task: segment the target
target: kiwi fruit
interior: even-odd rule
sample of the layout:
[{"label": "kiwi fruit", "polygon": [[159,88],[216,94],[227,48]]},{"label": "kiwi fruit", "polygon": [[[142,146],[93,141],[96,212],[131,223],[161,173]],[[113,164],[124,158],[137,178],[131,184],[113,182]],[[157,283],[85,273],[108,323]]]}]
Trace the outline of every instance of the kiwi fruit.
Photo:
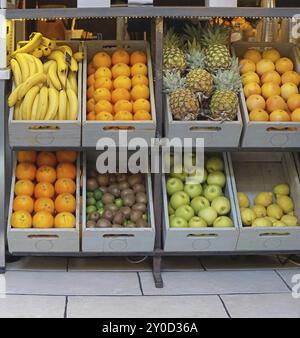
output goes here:
[{"label": "kiwi fruit", "polygon": [[134,174],[130,176],[129,175],[128,182],[132,188],[135,184],[137,184],[142,183],[143,179],[142,180],[142,175],[140,174]]},{"label": "kiwi fruit", "polygon": [[86,187],[88,192],[93,192],[98,188],[98,184],[96,179],[94,178],[90,178],[88,179],[87,180]]},{"label": "kiwi fruit", "polygon": [[115,213],[119,210],[117,206],[114,204],[113,203],[105,205],[105,210],[109,210],[113,212],[114,213]]},{"label": "kiwi fruit", "polygon": [[143,218],[141,218],[136,221],[136,226],[140,228],[147,228],[148,226],[147,220],[146,222]]},{"label": "kiwi fruit", "polygon": [[112,184],[117,182],[116,177],[116,175],[115,174],[111,174],[110,176],[109,174],[109,183]]},{"label": "kiwi fruit", "polygon": [[97,181],[100,186],[105,186],[105,187],[109,185],[109,175],[108,175],[102,174],[104,175],[98,175],[97,177]]},{"label": "kiwi fruit", "polygon": [[103,193],[103,194],[107,192],[108,192],[108,187],[104,186],[100,186],[100,188]]},{"label": "kiwi fruit", "polygon": [[95,228],[96,226],[96,222],[91,220],[87,222],[86,227],[89,228]]},{"label": "kiwi fruit", "polygon": [[148,200],[147,195],[143,192],[139,192],[137,193],[136,194],[136,202],[138,203],[142,203],[147,204]]},{"label": "kiwi fruit", "polygon": [[135,203],[135,196],[131,194],[127,195],[123,198],[124,206],[132,207]]},{"label": "kiwi fruit", "polygon": [[121,192],[119,188],[118,187],[118,186],[113,185],[115,186],[111,186],[108,188],[109,194],[110,192],[113,196],[118,197],[119,197]]},{"label": "kiwi fruit", "polygon": [[123,199],[128,195],[134,195],[134,191],[131,189],[128,188],[121,191],[121,196]]},{"label": "kiwi fruit", "polygon": [[97,222],[100,218],[100,214],[97,212],[92,212],[89,217],[90,221],[92,221]]},{"label": "kiwi fruit", "polygon": [[118,224],[114,224],[113,223],[112,228],[122,228],[122,225]]},{"label": "kiwi fruit", "polygon": [[131,208],[127,206],[123,207],[120,209],[120,210],[126,219],[129,219],[130,217],[131,212]]},{"label": "kiwi fruit", "polygon": [[97,178],[97,174],[98,175],[96,170],[92,169],[88,171],[87,176],[89,178]]},{"label": "kiwi fruit", "polygon": [[115,198],[114,195],[113,195],[110,193],[105,193],[102,198],[102,201],[105,205],[114,203]]},{"label": "kiwi fruit", "polygon": [[113,223],[116,224],[123,224],[124,220],[125,222],[125,217],[123,213],[120,211],[118,211],[115,215],[113,219]]},{"label": "kiwi fruit", "polygon": [[141,211],[133,210],[132,212],[131,210],[130,220],[134,222],[136,222],[140,219],[142,218],[143,214]]},{"label": "kiwi fruit", "polygon": [[118,186],[121,191],[122,189],[122,191],[126,189],[129,189],[130,187],[129,183],[126,181],[122,182],[120,182]]},{"label": "kiwi fruit", "polygon": [[144,192],[145,192],[145,186],[143,184],[139,183],[138,183],[134,185],[133,186],[133,190],[135,193]]},{"label": "kiwi fruit", "polygon": [[140,212],[145,213],[147,210],[147,206],[143,203],[137,203],[132,206],[132,210],[142,211]]},{"label": "kiwi fruit", "polygon": [[110,228],[112,226],[110,221],[109,221],[105,219],[101,218],[100,221],[99,219],[96,225],[96,228]]},{"label": "kiwi fruit", "polygon": [[116,177],[118,183],[127,181],[127,175],[125,174],[117,174]]},{"label": "kiwi fruit", "polygon": [[111,222],[113,220],[114,216],[114,212],[110,210],[106,209],[105,209],[102,215],[102,219],[105,219]]},{"label": "kiwi fruit", "polygon": [[136,224],[132,221],[128,221],[126,225],[127,228],[136,228]]}]

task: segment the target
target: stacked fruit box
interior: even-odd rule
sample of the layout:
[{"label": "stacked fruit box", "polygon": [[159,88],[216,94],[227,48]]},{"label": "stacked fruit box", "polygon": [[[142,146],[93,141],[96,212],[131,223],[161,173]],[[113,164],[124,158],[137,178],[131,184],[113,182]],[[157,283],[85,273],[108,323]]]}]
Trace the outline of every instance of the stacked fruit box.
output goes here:
[{"label": "stacked fruit box", "polygon": [[103,137],[111,137],[115,142],[119,142],[119,130],[126,130],[128,133],[128,140],[137,137],[141,137],[150,144],[150,140],[155,137],[156,125],[156,117],[151,56],[149,45],[146,41],[94,41],[85,43],[85,55],[83,77],[83,123],[82,142],[83,146],[95,147],[99,139]]},{"label": "stacked fruit box", "polygon": [[80,184],[80,162],[79,153],[71,151],[44,152],[26,151],[21,151],[15,154],[14,159],[7,232],[9,251],[13,253],[38,252],[50,252],[54,253],[63,252],[79,252],[79,246]]}]

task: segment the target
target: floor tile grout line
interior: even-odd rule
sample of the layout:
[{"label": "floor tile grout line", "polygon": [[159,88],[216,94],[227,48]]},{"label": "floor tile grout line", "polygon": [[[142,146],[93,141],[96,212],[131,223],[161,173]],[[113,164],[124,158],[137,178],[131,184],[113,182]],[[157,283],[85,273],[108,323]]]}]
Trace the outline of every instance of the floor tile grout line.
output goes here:
[{"label": "floor tile grout line", "polygon": [[224,301],[221,296],[222,295],[217,295],[222,304],[224,309],[226,313],[229,318],[232,318],[230,313],[226,306],[225,302]]},{"label": "floor tile grout line", "polygon": [[64,318],[67,318],[68,304],[68,296],[66,296],[65,305],[64,314]]},{"label": "floor tile grout line", "polygon": [[137,276],[139,284],[140,290],[143,297],[144,295],[142,284],[141,277],[139,273],[140,272],[137,272]]},{"label": "floor tile grout line", "polygon": [[285,280],[277,270],[274,270],[274,271],[276,274],[282,281],[287,287],[289,290],[290,291],[292,292],[292,289],[291,288]]}]

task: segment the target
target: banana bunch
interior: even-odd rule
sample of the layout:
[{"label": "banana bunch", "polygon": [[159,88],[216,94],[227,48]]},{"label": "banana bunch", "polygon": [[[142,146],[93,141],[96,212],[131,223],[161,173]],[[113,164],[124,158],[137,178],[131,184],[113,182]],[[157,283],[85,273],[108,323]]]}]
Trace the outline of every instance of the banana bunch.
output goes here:
[{"label": "banana bunch", "polygon": [[82,61],[84,57],[83,52],[78,52],[74,53],[71,47],[67,45],[56,46],[56,41],[45,38],[39,33],[33,33],[30,38],[27,44],[19,48],[13,52],[10,64],[13,75],[15,87],[8,99],[8,103],[9,107],[14,107],[14,120],[77,120],[79,108],[78,105],[78,85],[77,81],[78,63]]}]

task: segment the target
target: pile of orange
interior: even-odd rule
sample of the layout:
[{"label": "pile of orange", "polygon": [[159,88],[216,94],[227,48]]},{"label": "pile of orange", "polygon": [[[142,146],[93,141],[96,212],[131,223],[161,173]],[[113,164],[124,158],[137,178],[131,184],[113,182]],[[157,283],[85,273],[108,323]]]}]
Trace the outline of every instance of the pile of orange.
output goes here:
[{"label": "pile of orange", "polygon": [[87,94],[87,118],[90,122],[94,120],[101,121],[107,121],[152,120],[151,111],[149,81],[148,75],[147,58],[146,54],[142,51],[135,51],[130,54],[125,49],[118,49],[110,55],[105,52],[100,52],[96,53],[88,65]]},{"label": "pile of orange", "polygon": [[77,172],[76,165],[77,153],[73,151],[42,152],[28,151],[21,151],[17,153],[16,180],[14,189],[15,197],[13,203],[13,213],[11,219],[11,227],[16,228],[74,228],[76,225],[76,219],[75,215],[76,207],[76,178]]}]

